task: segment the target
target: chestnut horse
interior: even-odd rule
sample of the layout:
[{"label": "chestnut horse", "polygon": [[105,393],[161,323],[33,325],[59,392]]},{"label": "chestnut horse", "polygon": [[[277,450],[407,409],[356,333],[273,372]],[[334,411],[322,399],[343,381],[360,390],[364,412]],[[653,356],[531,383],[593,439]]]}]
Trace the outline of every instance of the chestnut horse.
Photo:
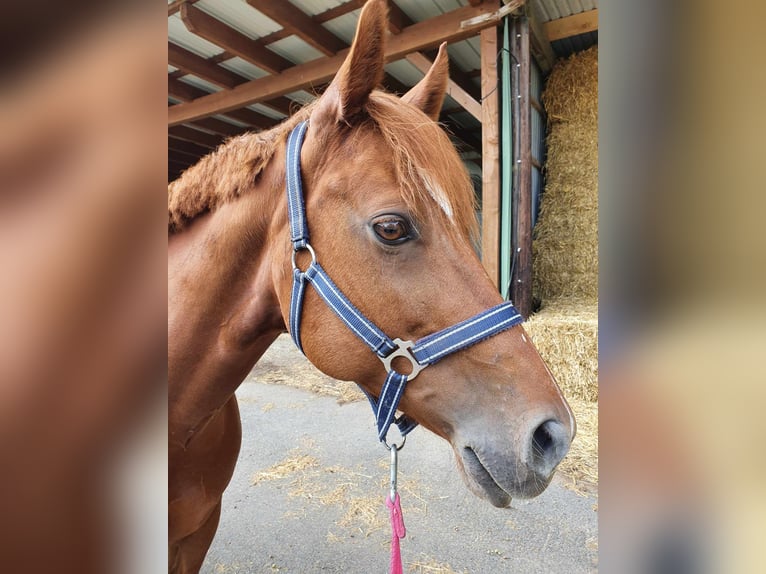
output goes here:
[{"label": "chestnut horse", "polygon": [[[448,58],[443,44],[429,73],[401,99],[375,89],[383,75],[387,9],[385,0],[370,0],[363,9],[350,53],[326,92],[314,103],[268,132],[235,137],[191,168],[169,186],[169,556],[171,572],[198,572],[218,525],[222,494],[232,475],[242,437],[235,390],[267,348],[289,323],[293,265],[285,187],[286,139],[298,123],[308,120],[308,128],[299,155],[311,242],[323,267],[351,302],[385,333],[414,341],[503,302],[471,247],[476,228],[472,187],[461,160],[436,120],[446,91]],[[557,385],[522,326],[517,325],[433,364],[408,384],[399,404],[400,411],[451,443],[464,480],[472,491],[500,508],[509,505],[512,496],[534,497],[545,489],[576,432],[573,416]],[[306,290],[300,341],[306,357],[328,376],[355,382],[373,397],[379,396],[386,375],[382,363],[310,288]],[[298,265],[306,265],[307,254],[300,254]]]}]

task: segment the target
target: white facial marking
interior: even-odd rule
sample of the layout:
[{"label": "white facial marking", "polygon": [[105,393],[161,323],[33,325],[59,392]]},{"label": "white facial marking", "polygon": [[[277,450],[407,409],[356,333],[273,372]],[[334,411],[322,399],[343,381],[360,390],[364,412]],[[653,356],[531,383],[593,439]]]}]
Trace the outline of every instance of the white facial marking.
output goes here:
[{"label": "white facial marking", "polygon": [[446,194],[443,189],[434,182],[432,177],[424,170],[419,170],[421,176],[424,182],[426,189],[431,197],[433,198],[442,210],[448,217],[454,223],[452,207]]},{"label": "white facial marking", "polygon": [[523,334],[522,332],[521,337],[524,343],[527,343],[528,342],[526,337],[524,333]]}]

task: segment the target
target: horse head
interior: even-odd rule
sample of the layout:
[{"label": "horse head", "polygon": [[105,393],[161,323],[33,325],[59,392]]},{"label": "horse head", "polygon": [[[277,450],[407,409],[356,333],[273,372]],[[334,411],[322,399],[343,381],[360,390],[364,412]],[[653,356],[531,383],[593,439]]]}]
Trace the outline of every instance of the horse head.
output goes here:
[{"label": "horse head", "polygon": [[[316,256],[344,294],[387,335],[413,341],[463,320],[502,302],[501,296],[485,272],[471,245],[477,231],[472,187],[464,167],[449,139],[437,122],[448,79],[448,60],[444,44],[426,77],[401,98],[376,90],[383,76],[387,10],[385,0],[370,0],[363,10],[352,48],[334,80],[308,113],[308,127],[300,155],[307,219]],[[452,444],[463,478],[471,490],[498,507],[508,506],[512,497],[533,497],[545,489],[575,434],[575,420],[553,377],[520,324],[440,360],[409,382],[399,405],[401,411]],[[372,396],[379,396],[386,372],[381,362],[309,288],[303,305],[301,339],[303,350],[311,362],[331,377],[354,381]],[[291,252],[283,217],[276,237],[273,276],[284,323],[289,324],[291,293]],[[297,266],[307,266],[308,254],[299,252]]]}]

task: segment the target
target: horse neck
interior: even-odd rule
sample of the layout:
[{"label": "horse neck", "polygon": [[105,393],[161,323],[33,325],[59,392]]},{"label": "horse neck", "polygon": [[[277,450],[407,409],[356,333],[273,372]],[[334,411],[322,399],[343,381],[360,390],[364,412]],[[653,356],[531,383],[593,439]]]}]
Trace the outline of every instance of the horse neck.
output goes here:
[{"label": "horse neck", "polygon": [[[290,250],[280,240],[287,241],[284,193],[284,179],[277,174],[264,173],[254,188],[195,221],[179,234],[170,237],[169,246],[169,364],[174,365],[170,373],[171,401],[182,400],[191,393],[195,404],[220,404],[233,392],[265,350],[285,327],[275,288],[275,267],[282,269]],[[281,162],[278,156],[271,163]]]}]

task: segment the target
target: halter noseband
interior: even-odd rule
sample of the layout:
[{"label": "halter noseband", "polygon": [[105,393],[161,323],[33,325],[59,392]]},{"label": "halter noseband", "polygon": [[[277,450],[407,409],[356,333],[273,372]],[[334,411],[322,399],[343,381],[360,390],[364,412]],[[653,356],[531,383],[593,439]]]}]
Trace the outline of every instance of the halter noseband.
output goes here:
[{"label": "halter noseband", "polygon": [[[302,186],[300,152],[309,121],[304,121],[297,125],[289,135],[286,154],[286,183],[291,241],[293,245],[293,283],[290,307],[289,330],[295,344],[303,352],[300,337],[301,316],[306,284],[310,283],[318,294],[330,308],[381,360],[388,373],[379,398],[375,398],[365,391],[376,417],[379,440],[384,441],[391,423],[396,423],[403,437],[418,424],[405,415],[395,419],[395,414],[407,382],[415,378],[420,371],[444,357],[497,334],[522,322],[523,318],[510,302],[504,302],[466,320],[413,342],[397,338],[392,340],[367,318],[346,298],[317,261],[316,255],[310,244]],[[398,373],[391,364],[396,357],[403,357],[412,364],[412,372],[408,375]],[[301,271],[296,264],[296,253],[306,249],[313,258],[306,271]]]}]

